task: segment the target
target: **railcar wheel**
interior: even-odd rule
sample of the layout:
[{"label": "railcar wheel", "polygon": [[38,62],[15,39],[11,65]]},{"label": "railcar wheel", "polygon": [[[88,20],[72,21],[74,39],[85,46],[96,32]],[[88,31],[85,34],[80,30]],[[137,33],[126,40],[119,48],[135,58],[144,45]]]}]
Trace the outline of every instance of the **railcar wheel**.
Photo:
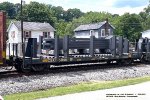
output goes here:
[{"label": "railcar wheel", "polygon": [[18,72],[23,72],[27,73],[31,71],[31,68],[30,67],[26,68],[25,66],[24,68],[22,63],[20,64],[16,64],[15,67]]},{"label": "railcar wheel", "polygon": [[31,67],[29,66],[28,65],[23,67],[23,65],[21,65],[21,72],[27,73],[31,72]]},{"label": "railcar wheel", "polygon": [[37,71],[43,71],[45,68],[45,66],[39,65],[34,65],[33,67],[32,65],[32,70],[36,72]]},{"label": "railcar wheel", "polygon": [[117,61],[118,65],[128,65],[132,64],[132,59],[121,59],[123,60],[119,60]]},{"label": "railcar wheel", "polygon": [[21,72],[21,69],[19,65],[17,64],[14,65],[14,66],[17,71],[20,72]]},{"label": "railcar wheel", "polygon": [[108,59],[107,64],[111,64],[111,61],[109,60]]},{"label": "railcar wheel", "polygon": [[21,71],[22,59],[21,61],[18,57],[15,61],[14,66],[15,68],[18,72],[22,72]]},{"label": "railcar wheel", "polygon": [[123,64],[122,60],[118,60],[116,61],[119,66],[122,65],[123,65]]},{"label": "railcar wheel", "polygon": [[15,67],[18,72],[22,72],[27,73],[31,71],[31,68],[29,67],[23,67],[22,63],[21,65],[16,64],[18,65],[15,65]]},{"label": "railcar wheel", "polygon": [[146,57],[146,55],[142,55],[140,60],[142,63],[146,63],[147,62]]},{"label": "railcar wheel", "polygon": [[130,59],[126,59],[125,61],[124,59],[124,64],[127,65],[128,65],[132,64],[132,60]]},{"label": "railcar wheel", "polygon": [[23,63],[21,59],[16,59],[15,62],[14,67],[15,65],[15,69],[19,72],[23,72],[27,73],[31,71],[31,67],[27,65],[26,64],[23,68]]}]

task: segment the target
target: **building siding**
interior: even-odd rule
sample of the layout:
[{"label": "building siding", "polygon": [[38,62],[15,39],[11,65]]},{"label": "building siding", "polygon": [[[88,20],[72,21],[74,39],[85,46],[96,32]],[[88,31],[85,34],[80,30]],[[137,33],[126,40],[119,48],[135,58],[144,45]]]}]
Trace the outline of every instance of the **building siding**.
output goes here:
[{"label": "building siding", "polygon": [[[74,37],[79,38],[90,38],[90,30],[84,30],[86,31],[81,31],[75,32],[75,33]],[[94,31],[94,35],[97,39],[98,37],[98,32],[99,34],[98,30],[92,30]]]},{"label": "building siding", "polygon": [[[18,35],[19,35],[17,27],[13,24],[12,25],[9,32],[8,33],[8,39],[9,43],[18,43],[19,40]],[[15,37],[13,39],[12,34],[13,30],[15,33]]]},{"label": "building siding", "polygon": [[[83,30],[85,31],[81,30],[83,31],[75,31],[74,33],[74,37],[79,38],[90,38],[91,34],[90,36],[90,30]],[[101,38],[102,37],[101,34],[101,30],[106,28],[105,24],[98,29],[94,29],[94,36],[97,38]],[[114,29],[109,25],[108,24],[108,29],[110,29],[110,34],[108,35],[113,35],[113,31]]]},{"label": "building siding", "polygon": [[[10,49],[10,55],[13,55],[13,43],[17,43],[18,45],[18,56],[21,56],[22,54],[22,46],[21,45],[22,41],[22,37],[20,29],[19,31],[18,29],[13,23],[10,27],[9,31],[8,32],[8,37],[6,49],[6,54],[8,57],[9,53],[9,49]],[[39,42],[39,36],[43,36],[43,32],[48,32],[50,31],[43,30],[45,31],[31,31],[31,38],[37,38],[37,42]],[[50,32],[50,36],[52,38],[54,38],[54,32]],[[12,31],[15,31],[15,36],[13,39],[12,35]],[[10,48],[9,48],[9,44],[10,44]],[[26,30],[29,31],[31,30]],[[15,55],[15,52],[14,53]]]}]

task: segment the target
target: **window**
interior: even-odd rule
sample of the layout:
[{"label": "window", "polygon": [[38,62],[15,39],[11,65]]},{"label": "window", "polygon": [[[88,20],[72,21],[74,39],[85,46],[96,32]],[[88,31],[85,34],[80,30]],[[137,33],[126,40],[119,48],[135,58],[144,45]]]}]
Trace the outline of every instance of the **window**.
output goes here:
[{"label": "window", "polygon": [[105,36],[109,36],[110,34],[110,29],[105,29]]},{"label": "window", "polygon": [[25,38],[29,38],[29,32],[25,32]]},{"label": "window", "polygon": [[94,30],[90,30],[90,36],[94,36]]},{"label": "window", "polygon": [[76,36],[81,36],[82,34],[78,32],[76,32]]},{"label": "window", "polygon": [[11,31],[11,36],[14,40],[15,36],[15,31]]},{"label": "window", "polygon": [[24,31],[24,38],[27,39],[31,37],[31,31]]},{"label": "window", "polygon": [[49,38],[50,36],[50,32],[43,32],[43,37],[45,38]]},{"label": "window", "polygon": [[101,29],[101,37],[105,37],[105,29]]},{"label": "window", "polygon": [[109,36],[110,35],[112,35],[111,30],[112,29],[108,29]]}]

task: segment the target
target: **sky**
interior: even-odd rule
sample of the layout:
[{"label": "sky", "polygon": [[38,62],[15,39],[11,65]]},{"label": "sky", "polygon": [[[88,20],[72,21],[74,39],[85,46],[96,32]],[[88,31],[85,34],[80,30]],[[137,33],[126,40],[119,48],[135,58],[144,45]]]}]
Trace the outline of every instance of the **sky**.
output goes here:
[{"label": "sky", "polygon": [[[143,11],[144,8],[148,6],[149,2],[149,0],[24,0],[27,4],[31,1],[36,1],[41,3],[50,4],[56,6],[61,6],[66,10],[70,8],[77,8],[84,12],[93,11],[102,12],[100,11],[108,12],[113,14],[117,14],[121,15],[127,12],[132,13],[137,13],[137,14],[142,11]],[[9,2],[16,3],[20,3],[21,0],[0,0],[0,2],[8,1]]]}]

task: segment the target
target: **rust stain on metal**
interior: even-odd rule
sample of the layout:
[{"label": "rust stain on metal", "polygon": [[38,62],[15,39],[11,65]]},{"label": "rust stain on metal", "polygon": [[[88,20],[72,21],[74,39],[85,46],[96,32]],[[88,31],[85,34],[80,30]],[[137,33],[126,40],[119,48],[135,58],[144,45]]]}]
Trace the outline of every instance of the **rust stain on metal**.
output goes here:
[{"label": "rust stain on metal", "polygon": [[6,50],[6,13],[4,12],[0,12],[0,62],[4,62],[5,60],[5,58],[3,58],[4,56],[3,52],[7,51]]}]

